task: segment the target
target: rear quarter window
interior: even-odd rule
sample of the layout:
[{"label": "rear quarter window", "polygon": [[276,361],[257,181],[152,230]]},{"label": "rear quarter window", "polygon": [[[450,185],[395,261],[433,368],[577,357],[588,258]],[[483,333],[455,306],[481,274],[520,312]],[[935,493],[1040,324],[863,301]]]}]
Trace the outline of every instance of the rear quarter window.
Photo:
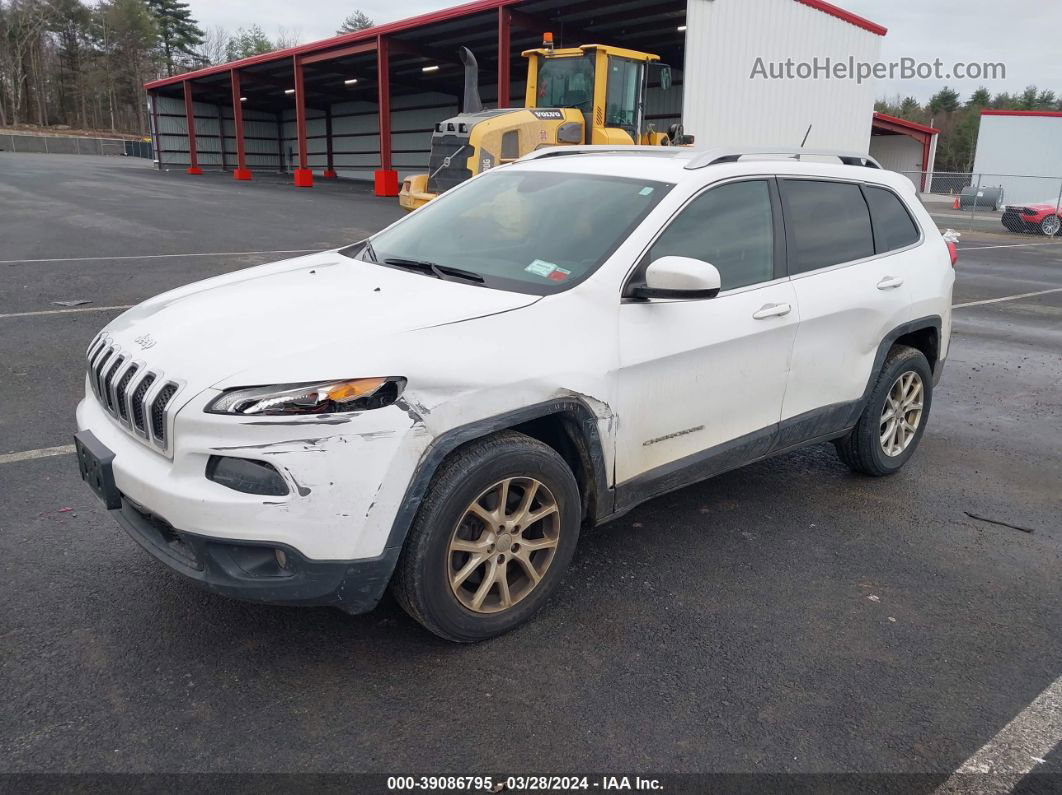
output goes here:
[{"label": "rear quarter window", "polygon": [[788,245],[789,272],[793,275],[873,256],[875,251],[873,230],[868,206],[859,184],[799,179],[781,179],[780,184],[782,194]]},{"label": "rear quarter window", "polygon": [[867,185],[865,191],[873,221],[877,253],[883,253],[907,247],[917,242],[920,238],[919,228],[901,199],[890,190]]}]

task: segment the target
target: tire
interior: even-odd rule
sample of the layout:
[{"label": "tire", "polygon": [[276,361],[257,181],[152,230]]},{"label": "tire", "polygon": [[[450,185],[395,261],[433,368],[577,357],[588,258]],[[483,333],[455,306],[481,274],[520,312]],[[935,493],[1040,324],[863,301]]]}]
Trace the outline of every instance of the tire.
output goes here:
[{"label": "tire", "polygon": [[[834,442],[840,460],[855,472],[871,476],[881,476],[893,474],[900,470],[913,454],[923,436],[928,419],[932,400],[932,371],[926,358],[919,350],[905,346],[895,346],[889,352],[857,424],[847,436]],[[891,427],[886,419],[886,403],[890,400],[890,416],[896,414],[896,421]],[[896,395],[910,395],[910,401],[897,403],[903,414],[896,411]],[[920,401],[915,396],[915,383],[920,384]],[[896,432],[883,439],[890,427]]]},{"label": "tire", "polygon": [[[397,566],[391,589],[406,612],[434,634],[455,642],[477,642],[505,633],[531,619],[557,589],[574,553],[580,529],[581,505],[578,484],[565,460],[552,448],[523,434],[507,430],[461,448],[441,465],[418,511]],[[504,516],[497,511],[503,485],[508,499]],[[536,583],[530,578],[529,565],[540,576]],[[531,520],[523,528],[517,524],[521,515]],[[481,598],[479,591],[492,579]]]},{"label": "tire", "polygon": [[1054,215],[1047,215],[1041,222],[1038,228],[1040,233],[1048,237],[1053,237],[1059,235],[1062,230],[1062,218]]}]

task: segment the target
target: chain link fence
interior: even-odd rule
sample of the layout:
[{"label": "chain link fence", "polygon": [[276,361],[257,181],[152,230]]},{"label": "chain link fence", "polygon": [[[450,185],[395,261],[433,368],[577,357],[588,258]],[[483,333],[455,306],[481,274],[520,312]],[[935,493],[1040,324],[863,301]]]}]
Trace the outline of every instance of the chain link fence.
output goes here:
[{"label": "chain link fence", "polygon": [[0,132],[0,151],[28,153],[102,155],[138,157],[150,159],[154,156],[150,140],[134,140],[97,137],[38,135]]},{"label": "chain link fence", "polygon": [[1048,241],[1062,242],[1062,177],[1000,174],[944,172],[902,172],[918,187],[923,203],[941,228],[998,233],[1009,235],[1036,236]]}]

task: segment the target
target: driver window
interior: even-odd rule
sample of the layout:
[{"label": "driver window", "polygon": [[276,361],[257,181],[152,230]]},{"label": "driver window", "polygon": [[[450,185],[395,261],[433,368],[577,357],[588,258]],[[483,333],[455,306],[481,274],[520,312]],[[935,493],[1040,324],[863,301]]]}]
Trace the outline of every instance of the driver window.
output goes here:
[{"label": "driver window", "polygon": [[720,272],[722,291],[774,280],[774,225],[769,185],[764,179],[727,184],[707,191],[696,198],[677,216],[652,246],[646,262],[651,262],[663,256],[685,256],[709,262]]}]

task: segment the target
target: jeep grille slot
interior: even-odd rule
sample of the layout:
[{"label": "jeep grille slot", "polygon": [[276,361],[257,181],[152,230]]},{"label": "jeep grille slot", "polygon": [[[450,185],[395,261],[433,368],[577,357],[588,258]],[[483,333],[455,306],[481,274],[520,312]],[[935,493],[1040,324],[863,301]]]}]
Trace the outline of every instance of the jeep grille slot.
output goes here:
[{"label": "jeep grille slot", "polygon": [[158,444],[165,446],[166,436],[166,409],[170,401],[177,390],[177,385],[173,383],[167,383],[159,392],[152,405],[151,410],[152,433],[155,440]]},{"label": "jeep grille slot", "polygon": [[131,381],[139,369],[136,364],[132,364],[125,372],[119,381],[116,387],[116,404],[117,411],[122,420],[129,421],[128,402],[128,398],[126,391]]},{"label": "jeep grille slot", "polygon": [[132,402],[131,411],[133,419],[133,425],[136,430],[146,435],[147,431],[145,423],[145,417],[146,413],[144,403],[144,399],[155,378],[154,373],[148,373],[140,382],[135,391],[132,398]]},{"label": "jeep grille slot", "polygon": [[104,377],[102,386],[103,392],[103,402],[113,414],[114,408],[114,401],[112,389],[115,377],[122,366],[126,361],[126,356],[118,356],[113,360],[113,364],[108,368]]}]

